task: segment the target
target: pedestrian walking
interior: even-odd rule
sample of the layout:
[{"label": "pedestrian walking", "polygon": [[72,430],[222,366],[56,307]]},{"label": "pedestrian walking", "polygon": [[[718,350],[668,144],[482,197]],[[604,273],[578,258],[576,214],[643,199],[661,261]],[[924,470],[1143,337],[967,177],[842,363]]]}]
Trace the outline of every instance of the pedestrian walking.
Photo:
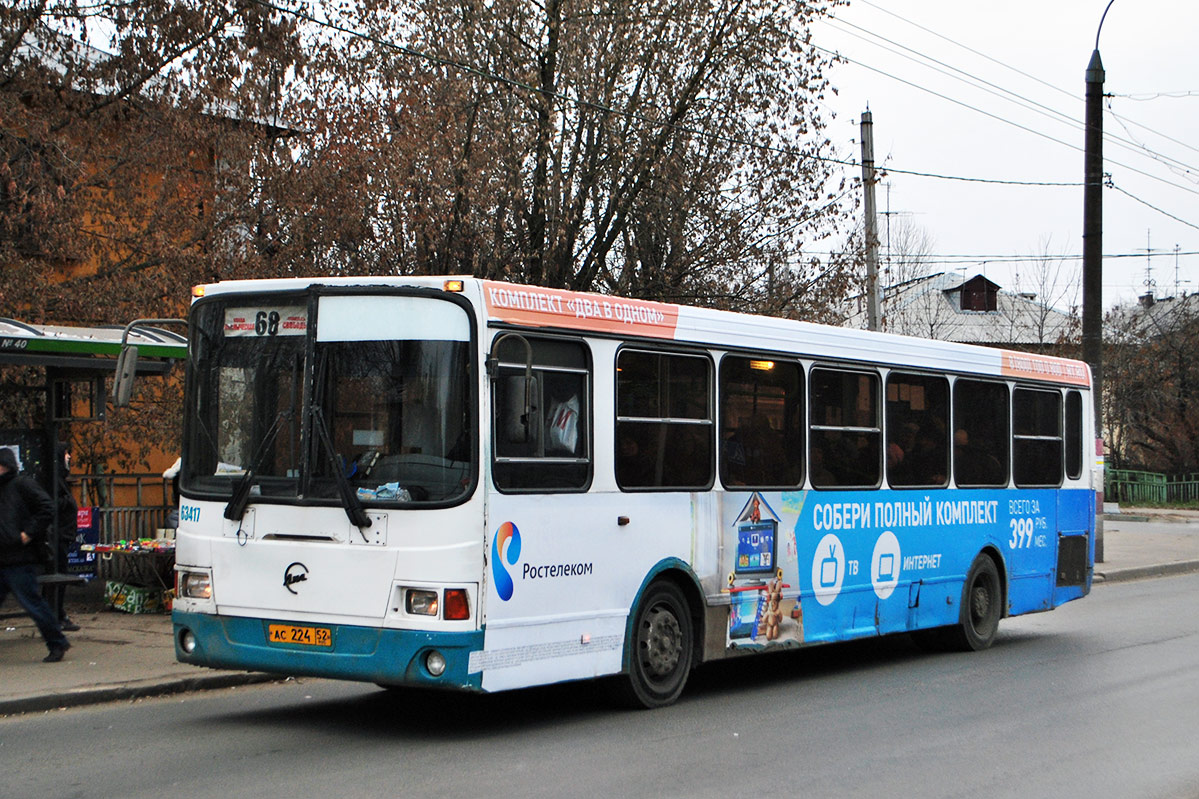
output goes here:
[{"label": "pedestrian walking", "polygon": [[59,662],[70,647],[59,625],[56,614],[40,593],[37,578],[38,570],[44,559],[45,536],[53,517],[53,503],[44,490],[33,481],[19,475],[16,456],[10,448],[0,448],[0,603],[12,592],[18,602],[33,619],[49,650],[43,662]]}]

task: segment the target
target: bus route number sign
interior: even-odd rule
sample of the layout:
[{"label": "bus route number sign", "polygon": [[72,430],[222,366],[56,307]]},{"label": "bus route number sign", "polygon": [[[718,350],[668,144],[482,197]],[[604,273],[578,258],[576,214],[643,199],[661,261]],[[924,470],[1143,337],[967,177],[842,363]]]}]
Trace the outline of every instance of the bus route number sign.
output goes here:
[{"label": "bus route number sign", "polygon": [[290,644],[298,644],[312,646],[329,647],[333,646],[330,628],[273,624],[269,624],[268,629],[268,638],[271,643]]}]

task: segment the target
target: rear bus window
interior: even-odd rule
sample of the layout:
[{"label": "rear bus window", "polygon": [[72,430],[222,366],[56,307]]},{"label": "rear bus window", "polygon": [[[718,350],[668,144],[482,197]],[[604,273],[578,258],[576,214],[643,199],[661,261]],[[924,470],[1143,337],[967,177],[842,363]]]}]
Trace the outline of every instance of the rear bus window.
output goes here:
[{"label": "rear bus window", "polygon": [[1082,475],[1083,453],[1083,441],[1082,398],[1079,391],[1069,391],[1066,396],[1066,468],[1067,476],[1071,479],[1077,479]]},{"label": "rear bus window", "polygon": [[1016,388],[1013,397],[1013,442],[1014,478],[1017,486],[1056,486],[1061,484],[1063,472],[1062,396],[1056,391]]}]

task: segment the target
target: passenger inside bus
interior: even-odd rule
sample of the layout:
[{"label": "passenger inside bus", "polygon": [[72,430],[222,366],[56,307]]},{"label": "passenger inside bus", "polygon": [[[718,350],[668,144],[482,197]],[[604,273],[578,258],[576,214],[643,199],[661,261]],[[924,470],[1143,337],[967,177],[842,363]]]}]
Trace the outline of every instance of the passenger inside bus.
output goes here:
[{"label": "passenger inside bus", "polygon": [[1000,485],[1006,483],[1003,464],[988,449],[972,445],[968,431],[964,428],[959,428],[955,433],[955,479],[959,485]]}]

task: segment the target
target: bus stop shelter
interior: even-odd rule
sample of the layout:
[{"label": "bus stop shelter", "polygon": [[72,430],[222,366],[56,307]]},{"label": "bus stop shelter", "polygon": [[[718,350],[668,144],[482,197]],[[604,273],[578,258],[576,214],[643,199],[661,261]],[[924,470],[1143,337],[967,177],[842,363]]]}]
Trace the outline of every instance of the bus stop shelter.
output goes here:
[{"label": "bus stop shelter", "polygon": [[[112,326],[88,328],[32,324],[0,317],[0,369],[6,401],[18,406],[22,400],[33,410],[22,414],[27,424],[13,427],[11,418],[0,424],[0,446],[15,449],[22,474],[35,478],[54,498],[56,510],[60,483],[56,447],[66,427],[74,422],[92,422],[104,419],[109,401],[109,388],[124,344],[136,346],[135,360],[129,360],[126,371],[137,376],[166,376],[177,362],[186,359],[187,345],[185,335],[159,327],[134,323],[126,327]],[[80,580],[77,575],[50,573],[41,578],[44,585],[64,584]],[[57,537],[52,534],[48,538],[57,564]],[[27,367],[16,370],[5,367]]]}]

